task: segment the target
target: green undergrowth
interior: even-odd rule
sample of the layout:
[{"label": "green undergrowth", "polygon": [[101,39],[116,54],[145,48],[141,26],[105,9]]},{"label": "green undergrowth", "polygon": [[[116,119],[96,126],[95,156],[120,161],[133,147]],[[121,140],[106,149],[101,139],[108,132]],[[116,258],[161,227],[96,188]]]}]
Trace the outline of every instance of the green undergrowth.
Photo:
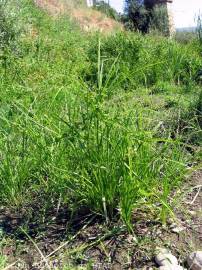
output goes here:
[{"label": "green undergrowth", "polygon": [[193,152],[197,152],[200,143],[199,96],[201,80],[200,74],[202,62],[199,49],[196,41],[184,45],[168,39],[123,32],[105,36],[99,33],[82,33],[78,26],[67,18],[53,19],[35,7],[31,1],[21,0],[16,11],[19,16],[15,23],[21,31],[14,43],[10,39],[5,41],[1,54],[0,85],[0,158],[0,200],[3,205],[18,207],[36,201],[36,196],[40,197],[39,201],[50,200],[43,205],[67,204],[73,214],[83,207],[102,216],[107,221],[119,216],[131,231],[133,210],[145,207],[164,223],[176,201],[170,197],[171,192],[179,186],[186,172],[187,165],[194,160]]},{"label": "green undergrowth", "polygon": [[5,269],[6,265],[6,258],[4,256],[0,256],[0,268],[1,270]]}]

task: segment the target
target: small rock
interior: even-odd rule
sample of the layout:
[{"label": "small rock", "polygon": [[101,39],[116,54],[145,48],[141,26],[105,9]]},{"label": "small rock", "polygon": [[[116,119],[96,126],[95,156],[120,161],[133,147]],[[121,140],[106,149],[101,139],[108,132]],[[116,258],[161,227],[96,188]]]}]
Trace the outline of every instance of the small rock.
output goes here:
[{"label": "small rock", "polygon": [[156,230],[154,233],[154,234],[156,237],[161,235],[162,233],[163,232],[159,229],[160,230]]},{"label": "small rock", "polygon": [[178,233],[182,232],[181,231],[185,230],[185,227],[181,226],[179,226],[175,223],[174,223],[170,226],[171,232]]},{"label": "small rock", "polygon": [[180,227],[175,227],[170,230],[175,233],[179,233],[185,230],[185,229],[186,228],[182,227],[178,226]]},{"label": "small rock", "polygon": [[187,262],[191,270],[202,270],[202,251],[194,251],[196,252],[192,252],[187,259]]},{"label": "small rock", "polygon": [[134,243],[132,242],[138,243],[138,239],[134,236],[133,235],[129,235],[127,238],[127,241],[130,243]]},{"label": "small rock", "polygon": [[176,257],[170,253],[158,253],[160,254],[156,255],[155,259],[156,263],[160,266],[165,266],[169,265],[168,266],[172,265],[174,266],[178,265],[178,261]]},{"label": "small rock", "polygon": [[189,213],[189,214],[193,216],[197,214],[196,211],[194,211],[190,210]]}]

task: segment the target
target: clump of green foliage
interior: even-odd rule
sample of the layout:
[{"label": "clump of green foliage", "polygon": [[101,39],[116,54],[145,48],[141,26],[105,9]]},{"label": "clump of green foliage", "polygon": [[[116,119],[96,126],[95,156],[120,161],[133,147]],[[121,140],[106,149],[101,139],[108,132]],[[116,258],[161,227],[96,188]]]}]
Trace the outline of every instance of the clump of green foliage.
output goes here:
[{"label": "clump of green foliage", "polygon": [[[19,206],[27,203],[31,204],[37,195],[42,201],[42,207],[53,204],[66,204],[73,213],[84,207],[108,220],[118,217],[132,230],[132,215],[134,210],[143,206],[149,209],[164,223],[175,202],[169,199],[173,189],[178,187],[190,158],[183,136],[175,129],[179,120],[179,111],[188,109],[190,97],[198,95],[199,82],[196,78],[202,63],[201,57],[192,45],[181,45],[172,40],[124,32],[108,36],[97,33],[89,34],[88,38],[67,18],[52,19],[42,11],[38,10],[30,0],[22,0],[23,18],[27,31],[20,40],[21,54],[14,57],[11,52],[7,65],[0,65],[0,90],[1,96],[0,105],[0,158],[0,200],[2,204]],[[165,96],[175,98],[175,102],[168,103],[175,108],[166,111],[164,103]],[[37,35],[32,35],[31,29],[36,29]]]},{"label": "clump of green foliage", "polygon": [[126,0],[125,3],[125,15],[123,15],[122,19],[127,29],[129,29],[133,31],[139,31],[142,33],[157,32],[157,33],[165,36],[169,36],[169,21],[167,11],[165,7],[163,6],[156,6],[151,5],[151,1],[133,0]]},{"label": "clump of green foliage", "polygon": [[14,21],[10,14],[8,14],[8,2],[5,0],[0,2],[0,50],[5,50],[5,48],[9,46],[14,42],[16,37],[16,33],[14,27]]},{"label": "clump of green foliage", "polygon": [[152,9],[151,14],[150,23],[149,27],[150,31],[156,31],[159,33],[160,33],[165,36],[169,36],[169,20],[166,8],[163,6],[156,6]]},{"label": "clump of green foliage", "polygon": [[182,44],[189,44],[191,40],[192,41],[196,40],[197,37],[196,32],[192,31],[193,32],[181,31],[176,31],[175,35],[174,36],[175,40]]},{"label": "clump of green foliage", "polygon": [[142,1],[136,0],[126,0],[125,3],[125,14],[122,18],[123,21],[126,28],[130,30],[132,30],[139,31],[143,33],[147,33],[149,30],[150,17],[150,13]]},{"label": "clump of green foliage", "polygon": [[107,16],[113,19],[118,21],[119,19],[120,21],[120,17],[116,10],[112,8],[109,4],[104,1],[102,1],[98,2],[97,4],[95,4],[93,8],[96,10],[100,11],[101,12]]}]

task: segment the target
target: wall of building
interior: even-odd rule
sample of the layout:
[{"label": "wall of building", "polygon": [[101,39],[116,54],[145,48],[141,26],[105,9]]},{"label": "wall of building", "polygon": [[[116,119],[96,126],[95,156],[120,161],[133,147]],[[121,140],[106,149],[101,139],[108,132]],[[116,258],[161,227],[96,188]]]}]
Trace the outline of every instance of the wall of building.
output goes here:
[{"label": "wall of building", "polygon": [[175,32],[174,18],[173,11],[173,1],[175,0],[144,0],[144,2],[147,7],[152,9],[155,6],[159,6],[157,5],[164,6],[166,8],[168,17],[169,25],[169,29],[170,35],[173,35]]},{"label": "wall of building", "polygon": [[174,17],[173,6],[173,2],[171,1],[169,2],[167,2],[167,8],[169,23],[169,31],[171,36],[175,33],[176,29],[175,28]]}]

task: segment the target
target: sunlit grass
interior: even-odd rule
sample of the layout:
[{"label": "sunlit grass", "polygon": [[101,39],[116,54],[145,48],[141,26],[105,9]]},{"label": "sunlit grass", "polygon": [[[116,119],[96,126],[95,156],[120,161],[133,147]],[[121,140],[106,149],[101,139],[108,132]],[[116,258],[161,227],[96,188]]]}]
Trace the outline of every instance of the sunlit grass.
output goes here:
[{"label": "sunlit grass", "polygon": [[[200,82],[198,76],[202,61],[193,44],[182,45],[170,40],[130,33],[120,33],[106,37],[98,33],[90,34],[82,33],[68,18],[52,19],[45,13],[35,8],[31,2],[22,0],[21,21],[22,33],[14,47],[7,46],[1,59],[0,82],[1,103],[0,112],[0,159],[0,199],[3,204],[15,206],[19,206],[32,201],[35,194],[44,194],[53,201],[59,200],[68,205],[73,212],[85,207],[108,221],[118,217],[132,230],[132,216],[134,209],[147,205],[163,223],[172,212],[172,202],[170,195],[173,189],[178,187],[185,173],[190,157],[187,148],[193,142],[183,137],[185,127],[181,127],[181,119],[190,107],[191,103],[183,101],[198,95]],[[199,134],[201,129],[194,120],[191,125],[188,118],[186,130]],[[154,103],[154,97],[159,99],[159,103]],[[159,104],[163,98],[164,105]],[[180,104],[187,105],[182,108]],[[193,112],[195,117],[195,106]]]}]

